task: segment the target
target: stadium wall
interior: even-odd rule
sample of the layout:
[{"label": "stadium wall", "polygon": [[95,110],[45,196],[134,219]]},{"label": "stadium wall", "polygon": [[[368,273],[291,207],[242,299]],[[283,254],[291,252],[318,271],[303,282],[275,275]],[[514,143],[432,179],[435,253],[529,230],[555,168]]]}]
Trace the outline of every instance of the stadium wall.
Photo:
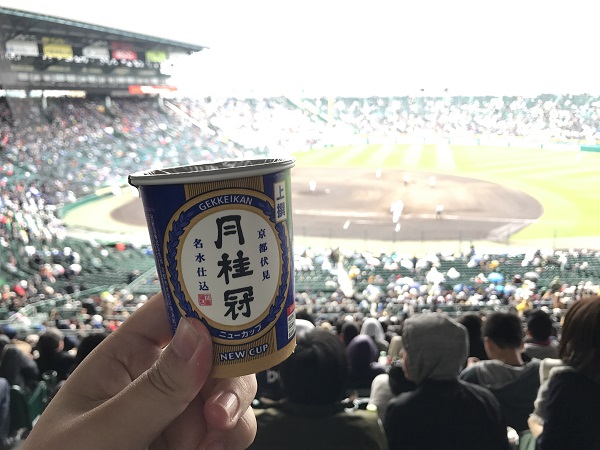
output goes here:
[{"label": "stadium wall", "polygon": [[107,188],[103,188],[90,195],[83,197],[72,203],[68,204],[61,208],[58,212],[58,218],[64,218],[66,214],[82,206],[96,201],[109,196],[113,195],[112,191]]},{"label": "stadium wall", "polygon": [[596,152],[600,153],[600,145],[596,145],[590,146],[592,145],[585,145],[587,146],[582,146],[581,149],[583,151],[592,152]]}]

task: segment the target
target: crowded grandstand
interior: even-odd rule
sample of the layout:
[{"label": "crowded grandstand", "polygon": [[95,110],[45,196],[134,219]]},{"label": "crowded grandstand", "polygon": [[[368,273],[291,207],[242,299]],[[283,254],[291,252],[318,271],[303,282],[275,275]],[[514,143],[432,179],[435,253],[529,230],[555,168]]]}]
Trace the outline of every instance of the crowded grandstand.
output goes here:
[{"label": "crowded grandstand", "polygon": [[[197,46],[1,8],[4,53],[0,67],[0,287],[0,346],[14,349],[25,362],[16,375],[0,363],[0,374],[21,393],[27,407],[19,412],[12,403],[5,449],[25,441],[39,415],[92,348],[118,329],[161,289],[151,245],[145,239],[129,239],[117,228],[113,234],[95,223],[106,221],[112,212],[97,209],[98,201],[131,192],[126,179],[134,172],[223,160],[297,155],[300,169],[304,154],[358,153],[373,144],[385,145],[389,154],[402,145],[461,145],[526,148],[572,155],[585,154],[593,172],[600,149],[600,97],[591,95],[483,96],[429,95],[361,98],[310,98],[288,97],[253,98],[179,97],[159,68],[169,53],[204,51]],[[585,236],[570,235],[570,246],[486,246],[483,235],[476,244],[466,233],[461,244],[435,251],[436,240],[423,244],[423,231],[404,242],[394,237],[416,213],[412,204],[394,199],[392,215],[386,202],[384,246],[370,247],[367,239],[346,240],[342,225],[332,236],[330,228],[319,236],[326,245],[311,246],[310,220],[295,230],[308,236],[294,250],[296,314],[300,323],[298,335],[325,331],[343,342],[342,354],[349,359],[349,375],[340,376],[339,394],[330,401],[344,400],[345,411],[356,410],[376,424],[356,448],[402,448],[402,437],[392,429],[388,405],[399,415],[400,402],[392,399],[415,390],[398,368],[402,363],[401,338],[417,339],[418,323],[405,321],[418,316],[451,318],[452,324],[478,321],[458,372],[452,375],[498,392],[496,384],[479,380],[472,366],[498,357],[482,343],[494,339],[493,320],[518,316],[521,335],[514,356],[520,367],[534,367],[535,377],[515,412],[502,395],[489,403],[502,412],[500,445],[531,449],[542,412],[533,406],[540,385],[539,370],[547,359],[559,364],[558,344],[568,310],[583,299],[600,294],[600,248],[591,247]],[[258,390],[253,406],[259,418],[286,399],[286,381],[296,380],[284,367],[258,374]],[[454,211],[435,197],[429,212],[419,218],[438,228]],[[88,222],[74,226],[66,221],[68,214],[86,205],[96,210]],[[259,420],[259,436],[251,448],[271,448],[266,433],[285,439]],[[373,180],[397,168],[396,185],[414,185],[417,170],[403,178],[401,166],[374,173]],[[424,191],[431,192],[445,181],[441,173],[421,175]],[[520,226],[497,238],[501,244],[542,215],[542,207],[535,217],[518,218]],[[546,336],[537,336],[528,329],[540,313],[550,326]],[[280,448],[318,448],[308,443]],[[310,179],[317,194],[322,184]],[[548,346],[548,354],[534,352]],[[452,327],[444,322],[433,326]]]}]

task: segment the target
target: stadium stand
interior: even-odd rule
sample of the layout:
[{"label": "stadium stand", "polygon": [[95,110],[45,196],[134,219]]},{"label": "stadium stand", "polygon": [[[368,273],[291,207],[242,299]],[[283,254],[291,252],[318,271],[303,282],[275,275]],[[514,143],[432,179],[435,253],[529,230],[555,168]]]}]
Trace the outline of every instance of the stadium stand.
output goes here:
[{"label": "stadium stand", "polygon": [[[85,98],[0,98],[0,331],[32,357],[36,354],[36,339],[47,328],[59,328],[65,336],[65,348],[73,354],[84,337],[113,331],[160,289],[151,249],[118,240],[100,242],[91,233],[88,240],[72,236],[61,220],[61,213],[76,202],[92,201],[125,185],[130,172],[208,161],[263,155],[277,156],[297,150],[382,137],[424,136],[484,138],[489,137],[519,137],[548,142],[597,144],[600,140],[600,98],[589,95],[542,95],[535,97],[414,97],[309,99],[267,98],[172,98],[116,96],[107,101],[106,92],[90,92]],[[558,328],[568,306],[585,296],[600,292],[600,251],[558,250],[547,252],[480,254],[474,251],[455,255],[431,253],[416,256],[393,253],[345,252],[337,248],[320,250],[307,248],[295,253],[295,281],[297,312],[311,319],[317,327],[338,333],[344,323],[355,322],[359,329],[365,319],[373,316],[385,324],[387,341],[400,334],[402,321],[415,314],[441,312],[453,317],[469,312],[483,315],[497,311],[510,311],[525,319],[531,309],[542,308],[550,313]],[[44,373],[31,394],[13,389],[13,431],[31,428],[55,389],[56,380]],[[380,354],[388,371],[393,361]]]},{"label": "stadium stand", "polygon": [[[148,168],[189,163],[200,160],[241,157],[250,150],[225,138],[233,127],[261,132],[267,122],[278,126],[282,137],[298,133],[306,138],[302,146],[319,143],[318,123],[292,103],[281,100],[184,100],[173,104],[186,115],[207,125],[202,129],[171,109],[161,107],[152,99],[117,99],[107,108],[100,99],[56,99],[43,109],[30,99],[5,99],[1,104],[1,129],[3,157],[0,235],[3,263],[0,269],[7,293],[2,305],[5,315],[33,302],[56,296],[74,301],[88,288],[95,289],[122,288],[132,281],[132,272],[144,273],[154,265],[149,251],[129,245],[119,251],[115,246],[83,241],[69,237],[59,218],[60,208],[104,187],[121,186],[130,172],[144,166]],[[492,255],[477,261],[464,257],[422,256],[414,268],[408,258],[391,255],[357,255],[344,258],[346,269],[354,284],[354,290],[362,294],[369,286],[385,291],[389,286],[409,276],[423,287],[432,268],[445,275],[453,268],[453,276],[446,278],[453,288],[436,303],[457,311],[475,295],[466,286],[481,288],[492,271],[507,279],[533,271],[537,273],[536,294],[556,282],[574,287],[600,276],[600,261],[596,252],[557,252],[552,255]],[[324,298],[338,290],[339,283],[328,257],[321,255],[314,261],[303,256],[297,259],[297,290],[313,296],[322,292]],[[385,129],[390,107],[402,105],[410,110],[411,106],[390,98],[372,104],[366,100],[360,110],[365,114],[377,106],[384,114],[376,114],[379,129]],[[552,104],[562,111],[574,104],[593,110],[594,100],[556,98]],[[465,118],[466,122],[476,122],[483,105],[488,105],[484,99],[473,99],[468,103],[456,101],[474,114]],[[157,291],[156,279],[150,282],[137,282],[144,295]],[[430,296],[416,299],[417,310],[428,309],[432,302]],[[435,100],[424,101],[425,118],[435,112]],[[496,259],[502,261],[498,268],[491,270],[488,263]],[[496,292],[494,301],[506,299],[506,294]],[[346,107],[355,112],[358,103],[353,101]],[[289,148],[290,143],[279,140],[280,148]],[[334,104],[338,109],[347,104],[341,100]],[[544,105],[539,99],[524,104]],[[456,285],[464,285],[466,290],[455,292]],[[592,118],[592,113],[584,113],[581,118]],[[68,315],[64,304],[59,312]],[[41,303],[36,311],[45,311]],[[339,112],[340,120],[348,114]],[[246,136],[250,142],[257,138]]]},{"label": "stadium stand", "polygon": [[580,141],[594,144],[600,139],[598,117],[600,105],[595,95],[542,95],[534,97],[505,96],[501,97],[448,97],[417,97],[304,99],[296,103],[284,98],[252,99],[219,99],[211,98],[183,101],[181,107],[193,117],[211,122],[227,135],[236,136],[236,141],[249,147],[268,147],[270,151],[297,150],[313,147],[330,139],[332,128],[342,132],[346,145],[353,135],[365,137],[415,135],[419,136],[474,137],[523,137],[536,141]]},{"label": "stadium stand", "polygon": [[[63,316],[72,317],[68,305],[80,298],[81,291],[94,288],[97,293],[124,288],[133,281],[132,274],[145,272],[147,280],[135,283],[142,296],[158,291],[155,274],[146,274],[154,265],[149,250],[128,245],[123,248],[70,238],[59,218],[60,208],[104,187],[121,186],[130,172],[139,168],[185,164],[200,160],[241,157],[251,150],[225,137],[232,128],[262,131],[267,123],[278,127],[281,136],[301,135],[307,138],[303,146],[319,143],[318,122],[294,103],[278,99],[248,100],[184,100],[172,103],[175,109],[160,107],[153,99],[117,99],[107,108],[100,99],[55,99],[44,109],[30,99],[5,99],[1,104],[3,154],[0,235],[3,262],[0,272],[7,292],[0,311],[5,317],[28,304],[44,301],[25,311],[48,312],[47,297],[58,297],[62,304],[57,311]],[[595,279],[600,275],[600,261],[596,252],[557,252],[552,255],[492,255],[480,260],[425,255],[414,264],[404,255],[355,255],[345,258],[345,269],[353,283],[353,290],[368,297],[370,291],[403,290],[407,285],[398,281],[408,278],[414,285],[429,286],[432,267],[444,276],[447,290],[441,289],[434,302],[431,295],[409,298],[418,311],[439,307],[454,313],[480,306],[482,302],[507,300],[506,292],[493,291],[489,298],[478,293],[492,271],[507,279],[533,271],[537,274],[535,293],[541,296],[551,284],[567,284],[570,288]],[[313,258],[297,255],[296,287],[298,292],[323,299],[339,290],[338,276],[330,257],[322,255]],[[389,126],[385,119],[393,107],[414,109],[411,104],[395,99],[366,100],[362,103],[339,101],[333,104],[340,112],[334,116],[341,120],[349,115],[342,108],[367,114],[375,107],[383,113],[375,115],[380,130]],[[580,98],[524,101],[524,105],[546,105],[550,102],[561,111],[571,105],[593,108],[594,100]],[[474,113],[465,120],[474,122],[494,101],[474,98],[467,102],[463,98],[451,103]],[[430,117],[440,106],[432,99],[423,99],[424,117]],[[257,141],[256,136],[242,136],[237,141]],[[495,259],[503,262],[491,270],[489,263]],[[279,141],[279,148],[289,148],[289,142]],[[323,106],[326,102],[316,101],[315,107]],[[193,125],[189,118],[206,126]],[[473,297],[481,296],[474,306]],[[389,312],[398,312],[395,305]]]}]

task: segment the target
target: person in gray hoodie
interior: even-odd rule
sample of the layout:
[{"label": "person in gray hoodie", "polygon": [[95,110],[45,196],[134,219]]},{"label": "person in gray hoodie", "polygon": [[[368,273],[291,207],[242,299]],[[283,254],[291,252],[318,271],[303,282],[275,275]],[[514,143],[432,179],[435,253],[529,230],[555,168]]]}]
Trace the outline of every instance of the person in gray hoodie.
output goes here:
[{"label": "person in gray hoodie", "polygon": [[534,358],[526,363],[521,359],[524,345],[523,336],[523,326],[520,318],[514,314],[501,312],[496,312],[487,316],[483,324],[482,331],[486,353],[490,359],[485,361],[471,361],[469,365],[459,376],[463,380],[483,386],[491,390],[498,400],[500,404],[505,425],[509,426],[520,432],[528,429],[527,421],[534,408],[534,404],[540,384],[539,374],[540,360]]},{"label": "person in gray hoodie", "polygon": [[387,408],[384,424],[390,450],[419,450],[432,449],[459,450],[483,449],[492,450],[509,448],[506,428],[502,423],[499,403],[491,392],[485,388],[457,379],[468,353],[467,329],[444,314],[437,313],[415,315],[405,321],[402,336],[404,347],[402,354],[406,378],[416,383],[416,390],[401,394],[390,401]]}]

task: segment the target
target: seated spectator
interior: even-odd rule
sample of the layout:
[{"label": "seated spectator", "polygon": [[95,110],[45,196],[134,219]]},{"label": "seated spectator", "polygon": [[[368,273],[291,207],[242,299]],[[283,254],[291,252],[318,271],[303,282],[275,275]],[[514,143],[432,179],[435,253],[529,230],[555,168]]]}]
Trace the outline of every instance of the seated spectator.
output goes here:
[{"label": "seated spectator", "polygon": [[[596,449],[600,448],[600,413],[598,409],[600,402],[600,297],[596,296],[582,299],[572,304],[566,312],[559,349],[560,358],[568,369],[559,371],[554,369],[549,381],[545,405],[545,418],[542,431],[537,440],[537,449],[541,450],[558,449],[563,450]],[[532,433],[537,434],[533,427]]]},{"label": "seated spectator", "polygon": [[558,359],[547,358],[540,361],[540,385],[534,405],[534,410],[528,420],[529,429],[536,438],[542,431],[544,422],[546,415],[546,410],[549,382],[551,377],[560,372],[566,370],[572,370],[572,368],[563,364],[562,360]]},{"label": "seated spectator", "polygon": [[500,407],[493,394],[483,387],[459,380],[458,376],[467,356],[467,330],[462,326],[443,314],[423,314],[414,316],[405,321],[402,337],[404,345],[403,359],[406,378],[417,384],[416,390],[399,395],[389,402],[384,422],[390,450],[439,449],[449,450],[482,449],[508,449],[507,431],[501,420]]},{"label": "seated spectator", "polygon": [[478,314],[468,313],[459,316],[456,321],[466,327],[469,337],[469,348],[468,357],[473,357],[479,360],[487,360],[488,358],[484,347],[481,327],[482,329],[482,319]]},{"label": "seated spectator", "polygon": [[400,353],[403,347],[402,340],[401,336],[397,335],[391,338],[390,343],[387,354],[388,360],[391,363],[395,361],[400,359]]},{"label": "seated spectator", "polygon": [[520,318],[514,314],[497,312],[489,315],[484,322],[482,331],[484,338],[484,344],[489,360],[473,362],[459,375],[462,380],[474,383],[489,388],[494,394],[501,405],[503,419],[506,425],[512,427],[518,432],[528,429],[527,420],[534,407],[534,402],[540,385],[539,372],[540,361],[536,358],[524,364],[521,354],[523,347],[523,332]]},{"label": "seated spectator", "polygon": [[372,382],[369,401],[369,405],[375,406],[381,419],[383,421],[388,402],[395,396],[403,392],[407,392],[414,389],[415,385],[410,381],[406,380],[402,367],[402,362],[400,356],[403,347],[401,336],[395,335],[391,340],[389,347],[387,356],[390,363],[387,373],[377,375]]},{"label": "seated spectator", "polygon": [[348,358],[349,368],[347,387],[350,390],[358,390],[359,394],[368,396],[370,391],[372,381],[378,375],[386,372],[385,367],[377,362],[379,353],[375,343],[371,337],[363,334],[358,334],[350,343],[346,348],[346,354]]},{"label": "seated spectator", "polygon": [[530,313],[526,320],[527,325],[524,352],[529,358],[536,358],[540,359],[551,358],[555,359],[558,358],[558,341],[553,337],[554,327],[554,323],[550,315],[541,309],[537,309]]},{"label": "seated spectator", "polygon": [[340,338],[346,347],[347,347],[352,340],[360,333],[358,326],[353,322],[344,322],[342,326],[341,325]]},{"label": "seated spectator", "polygon": [[82,338],[77,347],[77,352],[75,357],[74,362],[69,371],[67,376],[71,374],[83,361],[109,334],[105,333],[95,333],[89,334]]},{"label": "seated spectator", "polygon": [[396,334],[395,333],[390,335],[389,333],[393,333],[393,328],[391,331],[390,328],[390,319],[386,316],[379,316],[378,321],[382,327],[383,333],[383,338],[385,342],[389,344],[391,337]]},{"label": "seated spectator", "polygon": [[329,450],[335,448],[351,450],[380,450],[387,449],[385,436],[375,413],[368,411],[348,409],[352,404],[342,402],[347,372],[347,360],[343,345],[334,334],[317,329],[299,338],[295,352],[280,365],[280,374],[286,396],[284,400],[267,409],[255,411],[258,429],[254,443],[248,448],[251,450],[278,449],[295,450],[293,449]]},{"label": "seated spectator", "polygon": [[32,346],[28,343],[18,338],[17,331],[12,327],[7,325],[3,325],[5,326],[0,327],[0,334],[5,334],[10,339],[11,343],[21,350],[25,355],[32,355]]},{"label": "seated spectator", "polygon": [[403,393],[412,391],[416,389],[416,385],[413,381],[408,379],[405,372],[404,366],[404,362],[401,360],[392,365],[389,370],[389,384],[392,391],[395,396],[397,396]]},{"label": "seated spectator", "polygon": [[256,398],[261,404],[268,405],[278,401],[284,398],[285,394],[281,384],[279,370],[279,366],[275,366],[275,367],[256,373],[257,387],[257,391]]},{"label": "seated spectator", "polygon": [[311,321],[304,319],[298,319],[297,317],[296,322],[296,335],[297,339],[302,339],[306,333],[308,333],[315,329],[315,325]]},{"label": "seated spectator", "polygon": [[42,374],[49,370],[53,370],[57,372],[57,381],[65,380],[70,372],[75,362],[75,358],[64,350],[64,337],[61,331],[55,328],[50,328],[42,333],[38,341],[37,348],[39,355],[36,361],[40,373]]},{"label": "seated spectator", "polygon": [[297,320],[301,320],[309,322],[313,325],[315,325],[315,323],[314,319],[310,313],[309,313],[305,310],[300,310],[296,312],[296,318]]},{"label": "seated spectator", "polygon": [[406,379],[401,361],[396,361],[390,367],[388,373],[377,375],[373,381],[371,386],[371,390],[369,400],[369,406],[373,406],[377,408],[377,412],[382,422],[385,418],[385,415],[389,401],[396,396],[405,392],[409,392],[415,389],[416,385],[411,381]]},{"label": "seated spectator", "polygon": [[34,388],[38,380],[38,368],[33,359],[26,355],[14,345],[10,341],[6,335],[0,335],[0,377],[6,379],[10,385],[17,385],[27,393]]},{"label": "seated spectator", "polygon": [[93,299],[91,298],[87,298],[82,301],[82,303],[81,310],[84,315],[91,317],[96,314],[97,314],[97,310],[96,305]]},{"label": "seated spectator", "polygon": [[[269,405],[284,398],[285,394],[283,389],[279,372],[279,365],[260,372],[256,373],[257,389],[256,399],[264,405]],[[306,319],[296,318],[296,337],[298,340],[303,339],[305,335],[315,329],[314,323]]]},{"label": "seated spectator", "polygon": [[360,334],[366,335],[371,337],[375,343],[379,352],[383,351],[387,352],[389,344],[385,339],[385,332],[382,323],[378,320],[372,317],[369,317],[364,320],[360,332]]}]

